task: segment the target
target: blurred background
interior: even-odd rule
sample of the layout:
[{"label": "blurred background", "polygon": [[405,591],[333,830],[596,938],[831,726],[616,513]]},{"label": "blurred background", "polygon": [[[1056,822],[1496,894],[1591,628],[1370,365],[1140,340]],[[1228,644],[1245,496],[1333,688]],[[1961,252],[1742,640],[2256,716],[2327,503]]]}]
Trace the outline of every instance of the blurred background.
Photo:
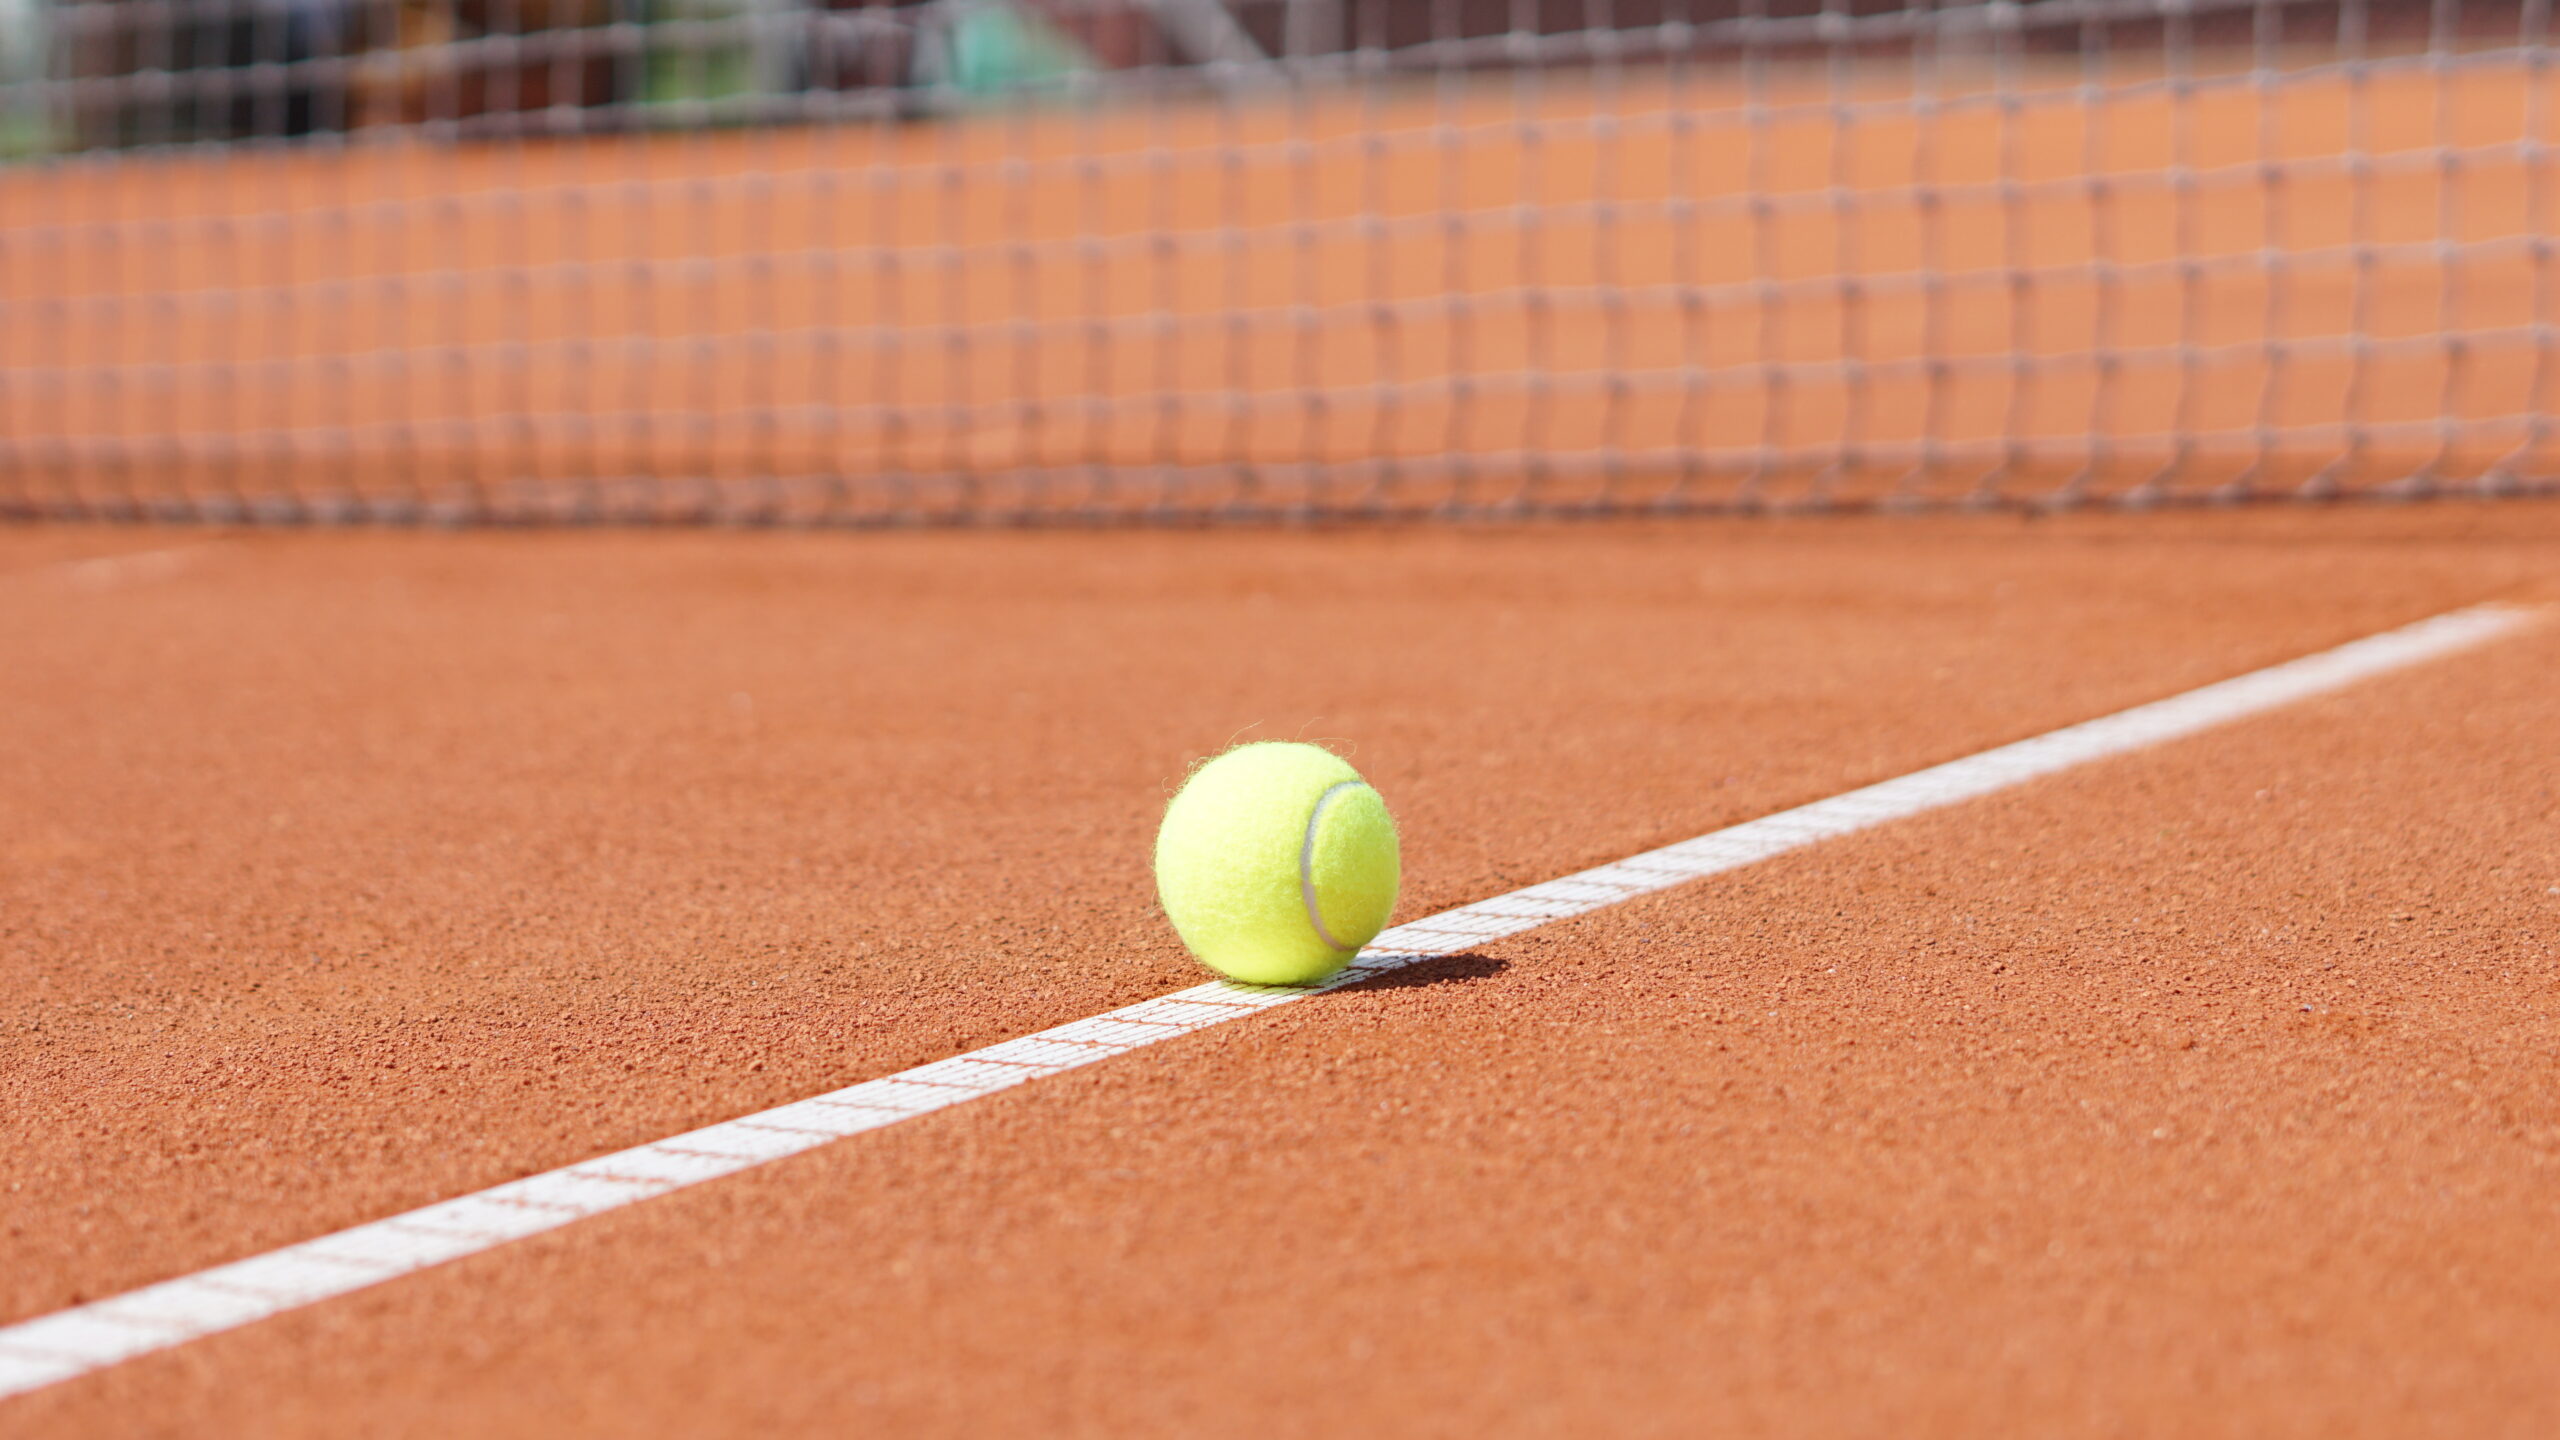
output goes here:
[{"label": "blurred background", "polygon": [[2259,0],[1901,5],[1884,0],[950,0],[855,4],[770,0],[8,0],[0,8],[11,80],[18,81],[21,148],[130,146],[431,125],[457,135],[581,133],[632,126],[827,120],[884,109],[912,115],[966,100],[1034,91],[1304,81],[1355,71],[1659,63],[1677,54],[1731,62],[1847,56],[1863,63],[1953,48],[1984,53],[2006,31],[2030,54],[2281,47],[2278,59],[2317,49],[2345,56],[2537,40],[2545,21],[2522,0]]}]

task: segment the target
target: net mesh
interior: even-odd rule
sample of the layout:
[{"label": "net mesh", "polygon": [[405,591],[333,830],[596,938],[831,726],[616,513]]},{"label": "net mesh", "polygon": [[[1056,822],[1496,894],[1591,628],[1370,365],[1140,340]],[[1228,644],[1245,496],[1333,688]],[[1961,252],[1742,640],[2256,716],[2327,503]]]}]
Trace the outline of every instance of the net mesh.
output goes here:
[{"label": "net mesh", "polygon": [[0,0],[0,508],[12,514],[299,520],[885,523],[2176,502],[2286,495],[2513,493],[2549,488],[2554,357],[2548,0],[2056,0],[1903,6],[1866,0],[497,0]]}]

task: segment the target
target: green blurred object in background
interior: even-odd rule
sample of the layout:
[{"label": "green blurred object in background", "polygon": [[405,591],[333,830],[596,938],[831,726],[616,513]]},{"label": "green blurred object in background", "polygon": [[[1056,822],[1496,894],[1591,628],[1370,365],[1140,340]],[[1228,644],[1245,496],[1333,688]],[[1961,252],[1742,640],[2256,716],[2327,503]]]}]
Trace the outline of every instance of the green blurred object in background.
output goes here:
[{"label": "green blurred object in background", "polygon": [[1042,15],[1004,0],[961,0],[949,5],[948,70],[943,78],[950,88],[972,99],[1003,98],[1029,91],[1061,91],[1073,88],[1092,73],[1092,61],[1081,47]]},{"label": "green blurred object in background", "polygon": [[0,0],[0,160],[41,153],[50,148],[51,135],[41,87],[46,73],[49,44],[46,0]]},{"label": "green blurred object in background", "polygon": [[737,103],[784,93],[793,88],[799,35],[789,6],[772,0],[646,0],[645,59],[639,99],[646,106],[672,108],[683,113],[668,117],[682,124],[755,118]]}]

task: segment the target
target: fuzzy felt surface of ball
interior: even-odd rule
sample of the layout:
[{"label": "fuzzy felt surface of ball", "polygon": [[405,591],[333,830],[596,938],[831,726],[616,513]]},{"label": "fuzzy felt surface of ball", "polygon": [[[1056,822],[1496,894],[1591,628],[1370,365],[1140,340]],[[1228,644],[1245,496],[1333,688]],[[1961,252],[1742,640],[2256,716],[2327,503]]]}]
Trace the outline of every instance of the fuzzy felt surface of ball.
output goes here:
[{"label": "fuzzy felt surface of ball", "polygon": [[1394,822],[1382,799],[1347,761],[1317,746],[1298,742],[1254,742],[1234,748],[1196,768],[1167,807],[1154,852],[1159,897],[1181,940],[1202,963],[1234,980],[1275,985],[1308,985],[1334,974],[1387,924],[1400,886],[1400,848]]}]

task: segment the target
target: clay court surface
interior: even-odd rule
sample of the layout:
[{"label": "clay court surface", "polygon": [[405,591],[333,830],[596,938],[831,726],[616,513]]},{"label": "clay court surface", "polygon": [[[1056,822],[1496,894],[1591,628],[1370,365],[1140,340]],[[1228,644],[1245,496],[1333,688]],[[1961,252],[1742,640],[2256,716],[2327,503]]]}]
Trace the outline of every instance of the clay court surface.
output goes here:
[{"label": "clay court surface", "polygon": [[[1806,850],[832,1146],[0,1403],[8,1435],[1148,1434],[2543,1435],[2560,1423],[2550,1369],[2560,1187],[2560,615],[2469,650],[2241,723]],[[1187,763],[1240,737],[1318,737],[1346,747],[1400,813],[1412,917],[2482,601],[2560,603],[2560,506],[2521,503],[2177,515],[1199,534],[282,533],[33,527],[0,533],[0,1109],[8,1116],[0,1322],[12,1322],[1180,988],[1199,977],[1154,911],[1146,860],[1157,812]]]}]

